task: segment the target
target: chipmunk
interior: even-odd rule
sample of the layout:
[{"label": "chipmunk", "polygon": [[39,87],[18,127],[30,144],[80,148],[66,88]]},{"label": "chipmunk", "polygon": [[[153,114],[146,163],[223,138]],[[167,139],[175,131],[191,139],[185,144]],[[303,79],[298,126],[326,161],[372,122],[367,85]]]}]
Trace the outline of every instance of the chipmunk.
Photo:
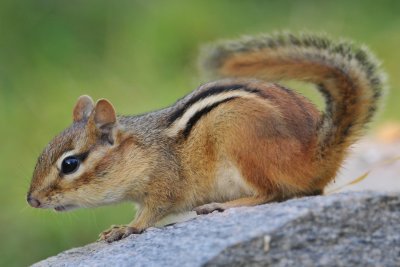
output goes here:
[{"label": "chipmunk", "polygon": [[[325,186],[333,180],[351,144],[358,139],[375,112],[384,88],[384,80],[375,58],[364,48],[358,48],[346,41],[334,42],[318,35],[305,35],[280,34],[270,36],[248,37],[235,41],[224,41],[207,47],[200,58],[205,72],[220,79],[202,85],[169,107],[138,116],[117,116],[113,106],[107,99],[100,99],[95,104],[89,96],[81,96],[74,107],[72,124],[49,143],[38,159],[27,197],[28,204],[36,208],[48,208],[61,211],[79,207],[91,207],[131,200],[139,205],[136,218],[126,226],[115,226],[100,235],[100,239],[111,242],[142,232],[170,213],[194,210],[199,214],[221,211],[234,207],[256,205],[298,197],[322,194]],[[315,84],[326,100],[326,109],[322,113],[305,97],[276,83],[282,80],[297,80]]]}]

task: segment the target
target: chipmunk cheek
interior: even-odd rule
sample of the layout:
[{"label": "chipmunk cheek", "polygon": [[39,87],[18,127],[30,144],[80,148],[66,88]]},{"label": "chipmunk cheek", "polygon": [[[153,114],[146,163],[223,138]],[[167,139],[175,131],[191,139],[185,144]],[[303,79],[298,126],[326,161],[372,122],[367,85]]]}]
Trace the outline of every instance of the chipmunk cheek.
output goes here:
[{"label": "chipmunk cheek", "polygon": [[103,178],[107,176],[109,172],[110,171],[104,170],[96,172],[96,178]]}]

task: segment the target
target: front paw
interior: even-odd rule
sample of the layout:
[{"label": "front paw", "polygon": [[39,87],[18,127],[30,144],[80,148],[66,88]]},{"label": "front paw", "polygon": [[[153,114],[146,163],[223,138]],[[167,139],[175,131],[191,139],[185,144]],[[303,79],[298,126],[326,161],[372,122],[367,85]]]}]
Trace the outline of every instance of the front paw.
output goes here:
[{"label": "front paw", "polygon": [[212,211],[217,211],[221,212],[225,210],[226,209],[223,204],[224,203],[209,203],[195,208],[194,211],[198,214],[196,215],[207,214],[214,212]]},{"label": "front paw", "polygon": [[113,225],[111,228],[103,232],[99,235],[99,241],[105,241],[109,243],[123,239],[132,234],[139,234],[143,232],[144,231],[133,227],[131,227],[126,225],[122,225],[118,226],[119,225]]}]

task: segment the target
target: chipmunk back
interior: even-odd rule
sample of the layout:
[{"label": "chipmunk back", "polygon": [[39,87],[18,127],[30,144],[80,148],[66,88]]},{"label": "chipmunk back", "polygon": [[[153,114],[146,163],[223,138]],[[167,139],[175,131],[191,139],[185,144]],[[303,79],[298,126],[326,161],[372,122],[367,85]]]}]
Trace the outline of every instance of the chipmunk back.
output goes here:
[{"label": "chipmunk back", "polygon": [[[333,42],[323,36],[280,34],[273,36],[248,37],[237,41],[226,41],[208,47],[202,52],[201,64],[206,72],[219,80],[202,85],[170,107],[138,116],[117,116],[111,103],[103,98],[95,103],[87,96],[81,96],[73,109],[73,124],[52,140],[39,157],[28,194],[28,202],[32,207],[62,210],[78,207],[90,207],[124,201],[135,201],[139,207],[136,217],[129,225],[110,228],[101,234],[100,239],[111,242],[135,233],[140,233],[168,214],[195,209],[198,214],[220,211],[233,207],[255,205],[302,196],[321,194],[324,188],[335,176],[347,152],[348,147],[360,137],[366,124],[371,120],[383,91],[384,83],[376,61],[365,48],[358,48],[348,42]],[[325,98],[327,108],[322,113],[307,99],[294,91],[276,83],[281,80],[296,80],[314,83]]]}]

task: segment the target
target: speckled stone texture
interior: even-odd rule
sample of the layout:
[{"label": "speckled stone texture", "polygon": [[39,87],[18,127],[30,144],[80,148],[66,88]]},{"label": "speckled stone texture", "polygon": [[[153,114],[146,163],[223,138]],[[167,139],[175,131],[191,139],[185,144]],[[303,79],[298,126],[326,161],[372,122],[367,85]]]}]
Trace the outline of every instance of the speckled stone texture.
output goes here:
[{"label": "speckled stone texture", "polygon": [[198,217],[189,221],[162,228],[151,228],[142,234],[111,244],[100,242],[69,250],[40,262],[33,266],[190,266],[400,266],[400,195],[395,193],[357,192],[349,192],[331,195],[297,199],[254,207],[233,209],[223,212]]}]

